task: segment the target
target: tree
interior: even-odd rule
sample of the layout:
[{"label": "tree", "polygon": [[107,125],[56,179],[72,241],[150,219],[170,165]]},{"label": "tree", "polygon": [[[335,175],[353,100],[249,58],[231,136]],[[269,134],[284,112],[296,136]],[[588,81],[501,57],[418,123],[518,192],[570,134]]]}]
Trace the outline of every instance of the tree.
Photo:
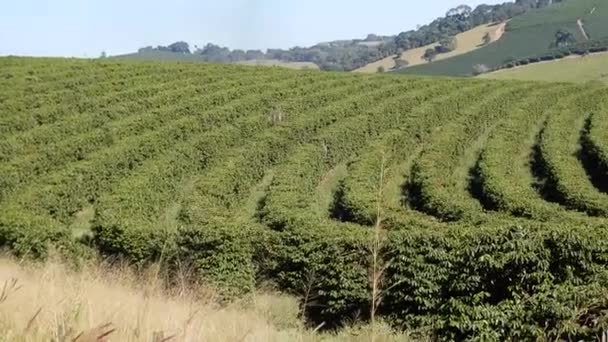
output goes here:
[{"label": "tree", "polygon": [[230,53],[231,53],[230,49],[213,44],[210,43],[206,45],[201,49],[198,50],[194,53],[201,55],[204,60],[214,62],[230,62]]},{"label": "tree", "polygon": [[451,9],[446,13],[446,17],[460,17],[465,19],[469,17],[470,16],[472,12],[472,8],[470,6],[466,5],[460,5],[456,7]]},{"label": "tree", "polygon": [[394,70],[397,70],[402,69],[408,66],[409,64],[410,63],[406,60],[401,59],[398,57],[397,57],[393,59],[395,63]]},{"label": "tree", "polygon": [[576,39],[572,33],[564,29],[561,29],[556,32],[554,42],[552,42],[551,47],[555,47],[558,48],[567,46],[576,43]]},{"label": "tree", "polygon": [[138,53],[142,53],[154,51],[154,50],[153,46],[145,46],[147,47],[140,48],[138,51]]},{"label": "tree", "polygon": [[233,50],[230,54],[230,61],[234,62],[238,62],[246,60],[246,55],[245,51],[237,49],[235,50]]},{"label": "tree", "polygon": [[412,34],[413,31],[409,31],[407,32],[402,32],[395,38],[395,42],[398,48],[405,50],[408,50],[415,47],[412,46],[411,38]]},{"label": "tree", "polygon": [[487,65],[483,64],[478,64],[473,66],[473,75],[477,76],[478,75],[489,72],[490,70],[490,69]]},{"label": "tree", "polygon": [[260,50],[247,50],[245,54],[246,61],[247,60],[262,60],[266,58],[266,55]]},{"label": "tree", "polygon": [[181,41],[172,44],[167,47],[171,52],[184,54],[188,54],[192,53],[190,51],[189,44],[185,42]]},{"label": "tree", "polygon": [[438,53],[437,52],[435,48],[430,48],[426,50],[422,58],[428,62],[432,62],[436,58]]},{"label": "tree", "polygon": [[485,34],[482,39],[482,45],[486,45],[490,43],[492,39],[492,38],[489,32],[485,33]]},{"label": "tree", "polygon": [[457,41],[455,37],[444,37],[446,38],[442,38],[439,42],[439,46],[435,47],[437,53],[445,53],[453,51],[457,48]]},{"label": "tree", "polygon": [[100,55],[101,60],[102,59],[107,58],[107,55],[105,51],[102,51]]},{"label": "tree", "polygon": [[378,35],[374,34],[368,34],[364,41],[369,42],[378,41],[382,40]]}]

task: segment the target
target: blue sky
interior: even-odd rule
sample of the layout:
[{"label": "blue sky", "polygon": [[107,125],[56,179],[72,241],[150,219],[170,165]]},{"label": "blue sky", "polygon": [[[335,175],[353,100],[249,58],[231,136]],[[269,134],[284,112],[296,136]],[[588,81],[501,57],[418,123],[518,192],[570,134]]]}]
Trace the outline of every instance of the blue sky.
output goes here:
[{"label": "blue sky", "polygon": [[322,41],[363,37],[368,33],[394,34],[416,27],[444,14],[449,8],[465,3],[473,7],[481,3],[499,3],[503,0],[376,0],[372,1],[352,0],[225,0],[219,1],[195,0],[2,0],[0,6],[0,55],[98,56],[102,50],[110,54],[128,53],[147,45],[165,45],[178,40],[200,45],[210,42],[235,48],[248,49],[286,48],[298,45],[307,46]]}]

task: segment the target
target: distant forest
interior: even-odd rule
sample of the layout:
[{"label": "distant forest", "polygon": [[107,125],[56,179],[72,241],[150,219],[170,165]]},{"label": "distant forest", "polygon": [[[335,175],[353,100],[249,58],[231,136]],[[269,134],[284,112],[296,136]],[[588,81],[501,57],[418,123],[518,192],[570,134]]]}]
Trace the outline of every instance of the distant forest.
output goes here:
[{"label": "distant forest", "polygon": [[533,9],[545,7],[564,0],[517,0],[512,2],[495,5],[479,5],[474,9],[466,5],[461,5],[449,10],[444,17],[439,18],[427,25],[421,26],[414,30],[402,32],[395,36],[379,36],[371,33],[365,39],[343,40],[317,44],[311,47],[296,47],[289,49],[250,50],[231,49],[210,43],[201,48],[195,46],[193,50],[188,43],[181,41],[165,46],[154,47],[150,46],[139,49],[138,54],[144,55],[160,51],[186,55],[205,61],[230,63],[254,60],[278,60],[286,62],[313,62],[323,70],[334,71],[351,71],[383,58],[401,53],[406,50],[416,48],[437,42],[447,42],[436,53],[449,52],[449,44],[455,35],[469,30],[479,25],[502,22]]}]

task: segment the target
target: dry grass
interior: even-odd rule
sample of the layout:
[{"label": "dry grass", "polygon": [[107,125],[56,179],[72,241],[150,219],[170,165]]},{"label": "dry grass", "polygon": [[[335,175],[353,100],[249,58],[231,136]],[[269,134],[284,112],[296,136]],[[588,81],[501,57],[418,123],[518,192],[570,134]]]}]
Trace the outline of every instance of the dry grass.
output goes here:
[{"label": "dry grass", "polygon": [[[456,35],[457,47],[454,51],[438,55],[435,61],[449,58],[475,50],[482,47],[484,34],[489,33],[491,38],[491,43],[501,38],[505,30],[506,22],[498,25],[482,25],[460,34]],[[400,59],[408,61],[409,66],[413,66],[428,63],[427,61],[422,58],[425,52],[429,48],[433,48],[438,44],[430,44],[430,45],[408,50],[402,53]],[[367,65],[359,69],[354,72],[373,73],[377,72],[378,67],[384,67],[385,70],[390,70],[395,66],[394,55]]]},{"label": "dry grass", "polygon": [[[177,341],[369,341],[370,327],[356,327],[346,329],[339,334],[319,333],[303,327],[299,318],[297,301],[289,296],[274,294],[258,294],[244,302],[223,306],[216,304],[214,292],[203,287],[181,286],[170,292],[164,290],[153,269],[142,276],[137,276],[125,268],[111,268],[98,264],[86,266],[78,271],[69,270],[59,262],[49,262],[45,264],[20,264],[9,258],[0,258],[0,341],[77,341],[81,342],[104,341],[144,341],[148,342]],[[407,341],[407,335],[394,334],[385,326],[380,326],[377,341]]]}]

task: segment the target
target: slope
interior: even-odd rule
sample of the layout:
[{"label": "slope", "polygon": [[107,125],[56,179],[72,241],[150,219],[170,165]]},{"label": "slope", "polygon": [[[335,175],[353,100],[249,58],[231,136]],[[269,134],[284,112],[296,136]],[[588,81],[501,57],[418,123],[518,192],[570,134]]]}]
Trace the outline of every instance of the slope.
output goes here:
[{"label": "slope", "polygon": [[[435,61],[443,60],[469,52],[483,47],[483,37],[489,33],[492,42],[500,39],[504,31],[506,23],[496,25],[495,24],[485,25],[481,25],[470,30],[462,33],[455,36],[457,42],[457,46],[455,50],[448,53],[439,54]],[[438,44],[431,44],[429,45],[404,51],[399,58],[402,60],[407,61],[409,66],[412,66],[429,63],[422,58],[426,50],[430,48],[434,48]],[[382,67],[386,70],[390,70],[395,67],[394,55],[369,64],[353,72],[372,73],[377,72],[378,68]]]},{"label": "slope", "polygon": [[595,308],[606,306],[608,198],[604,188],[608,175],[591,167],[588,160],[605,160],[606,135],[601,133],[608,100],[608,88],[598,85],[330,73],[232,65],[57,59],[1,58],[0,71],[0,247],[20,256],[46,258],[53,249],[75,260],[97,254],[112,260],[125,260],[137,266],[157,263],[170,284],[183,268],[191,270],[191,281],[217,287],[220,298],[228,300],[252,295],[261,283],[299,296],[306,321],[335,328],[369,311],[376,296],[370,290],[370,259],[381,253],[383,300],[376,313],[395,328],[419,327],[447,341],[494,336],[493,340],[589,340],[604,330]]},{"label": "slope", "polygon": [[500,40],[480,49],[452,58],[427,65],[421,65],[399,71],[406,74],[468,76],[473,74],[475,65],[482,65],[488,68],[493,69],[513,60],[543,55],[552,51],[551,45],[555,40],[555,35],[558,30],[570,31],[579,41],[584,41],[584,37],[579,33],[578,18],[583,22],[587,35],[592,39],[599,39],[608,36],[608,2],[601,0],[571,0],[541,9],[534,10],[512,19],[507,25],[505,34]]},{"label": "slope", "polygon": [[585,56],[575,56],[555,61],[536,63],[509,69],[505,69],[494,72],[481,75],[478,77],[488,79],[507,79],[548,81],[557,82],[577,82],[598,81],[608,83],[608,53],[598,53]]},{"label": "slope", "polygon": [[[114,56],[110,59],[125,60],[156,61],[192,62],[207,63],[209,62],[195,54],[186,54],[164,51],[152,50],[154,51],[146,51],[130,54]],[[282,67],[290,69],[311,69],[316,70],[320,68],[317,65],[311,62],[290,62],[275,60],[252,60],[237,62],[235,64],[251,65],[260,66]]]}]

